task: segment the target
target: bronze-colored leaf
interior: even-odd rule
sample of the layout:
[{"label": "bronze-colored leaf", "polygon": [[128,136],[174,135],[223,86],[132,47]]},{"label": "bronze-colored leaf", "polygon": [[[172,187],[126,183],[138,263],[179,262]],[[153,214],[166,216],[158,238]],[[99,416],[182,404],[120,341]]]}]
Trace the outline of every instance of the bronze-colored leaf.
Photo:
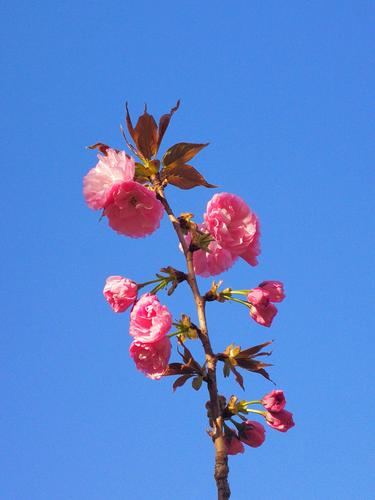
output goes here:
[{"label": "bronze-colored leaf", "polygon": [[169,125],[171,119],[173,115],[177,110],[178,109],[180,104],[180,100],[178,100],[175,106],[171,109],[169,113],[167,114],[162,115],[159,121],[158,133],[157,148],[158,150],[159,148],[161,143],[164,135]]},{"label": "bronze-colored leaf", "polygon": [[258,353],[265,347],[271,344],[272,344],[273,341],[270,341],[257,345],[241,351],[237,357],[238,358],[246,358],[251,357]]},{"label": "bronze-colored leaf", "polygon": [[188,143],[178,143],[169,148],[166,152],[163,157],[162,162],[165,166],[172,166],[184,164],[198,154],[204,147],[208,146],[209,143],[200,144]]},{"label": "bronze-colored leaf", "polygon": [[129,142],[127,138],[123,128],[121,124],[120,126],[120,130],[126,143],[128,147],[132,152],[134,155],[138,156],[136,148]]},{"label": "bronze-colored leaf", "polygon": [[226,361],[225,359],[223,367],[223,373],[224,377],[229,377],[231,369],[230,370],[231,366],[230,364],[227,359]]},{"label": "bronze-colored leaf", "polygon": [[128,103],[126,101],[126,122],[128,130],[134,142],[136,143],[136,134],[134,129],[132,123],[128,107]]},{"label": "bronze-colored leaf", "polygon": [[260,374],[261,375],[267,379],[274,383],[270,377],[268,373],[264,368],[264,367],[273,366],[270,364],[264,363],[249,359],[245,360],[238,360],[238,366],[249,371]]},{"label": "bronze-colored leaf", "polygon": [[178,363],[170,363],[168,366],[167,370],[164,372],[163,376],[171,376],[175,375],[188,374],[192,375],[196,372],[195,371],[191,366],[188,366],[184,364]]},{"label": "bronze-colored leaf", "polygon": [[172,386],[174,392],[178,387],[179,387],[183,386],[186,382],[188,379],[192,377],[192,375],[182,375],[181,377],[177,378],[174,382]]},{"label": "bronze-colored leaf", "polygon": [[236,381],[240,386],[243,390],[245,390],[244,383],[243,384],[243,379],[242,375],[238,372],[234,366],[230,366],[232,367],[230,368],[232,372],[235,376],[235,379]]},{"label": "bronze-colored leaf", "polygon": [[168,167],[164,173],[163,171],[163,176],[167,181],[168,183],[180,188],[181,189],[191,189],[197,186],[204,186],[208,188],[214,188],[218,186],[208,183],[202,175],[193,167],[189,165],[175,165],[177,166]]},{"label": "bronze-colored leaf", "polygon": [[202,382],[203,380],[201,376],[196,376],[192,381],[192,387],[197,391],[201,388]]},{"label": "bronze-colored leaf", "polygon": [[237,362],[238,366],[249,371],[257,371],[261,368],[267,367],[269,366],[273,366],[272,364],[266,363],[252,359],[238,359]]},{"label": "bronze-colored leaf", "polygon": [[144,114],[140,116],[134,130],[135,134],[135,138],[134,140],[139,151],[145,159],[150,159],[156,154],[157,150],[158,128],[153,116],[147,113],[147,107],[145,106]]},{"label": "bronze-colored leaf", "polygon": [[106,155],[108,149],[113,149],[117,152],[120,151],[107,145],[99,142],[89,146],[86,148],[92,150],[97,149],[102,153]]},{"label": "bronze-colored leaf", "polygon": [[182,353],[180,352],[178,348],[177,349],[178,352],[183,359],[184,362],[186,366],[190,367],[193,372],[201,373],[202,368],[201,367],[197,361],[195,360],[190,351],[186,346],[185,344],[181,343],[180,344],[182,347],[184,352]]}]

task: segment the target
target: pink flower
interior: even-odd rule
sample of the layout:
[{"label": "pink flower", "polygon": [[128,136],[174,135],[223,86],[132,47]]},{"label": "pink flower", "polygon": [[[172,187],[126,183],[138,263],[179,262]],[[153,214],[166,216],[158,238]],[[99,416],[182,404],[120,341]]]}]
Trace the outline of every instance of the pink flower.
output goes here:
[{"label": "pink flower", "polygon": [[83,191],[84,197],[88,206],[93,209],[102,209],[106,204],[109,193],[114,186],[123,182],[133,180],[135,171],[135,164],[134,159],[127,156],[123,150],[118,152],[109,148],[104,155],[98,154],[99,161],[95,167],[90,170],[83,180]]},{"label": "pink flower", "polygon": [[136,238],[146,236],[152,233],[159,227],[163,212],[162,204],[157,199],[155,193],[139,183],[131,181],[127,181],[119,185],[115,185],[107,198],[107,203],[105,207],[104,213],[108,218],[110,227],[120,234]]},{"label": "pink flower", "polygon": [[267,424],[271,427],[281,432],[286,432],[295,425],[292,413],[286,410],[282,410],[278,412],[267,412],[265,417]]},{"label": "pink flower", "polygon": [[248,420],[242,424],[239,433],[240,440],[246,444],[252,447],[258,447],[264,442],[265,438],[265,429],[263,425],[256,421]]},{"label": "pink flower", "polygon": [[121,276],[111,276],[107,278],[103,291],[105,298],[112,308],[114,312],[118,313],[123,312],[131,306],[135,302],[137,295],[137,291],[138,289],[137,284],[130,280]]},{"label": "pink flower", "polygon": [[284,409],[286,402],[283,390],[273,390],[268,394],[264,396],[262,400],[262,404],[266,410],[270,411],[271,412],[279,412]]},{"label": "pink flower", "polygon": [[214,195],[207,205],[207,209],[204,215],[204,220],[208,231],[223,248],[230,251],[233,255],[241,257],[253,266],[257,264],[256,256],[260,253],[259,242],[259,222],[257,216],[253,213],[248,205],[238,196],[228,193],[220,193]]},{"label": "pink flower", "polygon": [[258,287],[252,290],[248,295],[248,300],[251,305],[250,310],[250,314],[253,319],[260,324],[267,327],[271,326],[273,319],[277,313],[277,308],[271,303],[270,298],[270,293],[266,289]]},{"label": "pink flower", "polygon": [[244,447],[242,443],[239,439],[236,433],[237,432],[226,430],[225,437],[224,437],[226,448],[226,450],[228,455],[235,455],[240,453],[244,453]]},{"label": "pink flower", "polygon": [[285,297],[284,289],[283,287],[283,283],[279,281],[264,281],[258,286],[269,293],[268,297],[271,302],[281,302]]},{"label": "pink flower", "polygon": [[131,357],[134,361],[138,370],[142,371],[149,378],[157,380],[161,378],[168,367],[168,364],[171,352],[171,343],[169,337],[164,337],[156,342],[148,343],[144,343],[134,340],[130,346],[129,352]]},{"label": "pink flower", "polygon": [[237,258],[230,251],[223,248],[215,241],[209,243],[209,252],[202,250],[198,250],[193,253],[193,261],[196,274],[205,277],[221,274],[232,266]]},{"label": "pink flower", "polygon": [[142,343],[153,343],[163,338],[171,328],[172,322],[172,318],[171,314],[166,306],[161,305],[157,297],[148,293],[146,293],[138,300],[131,312],[130,317],[130,328],[129,333],[134,337],[135,341]]}]

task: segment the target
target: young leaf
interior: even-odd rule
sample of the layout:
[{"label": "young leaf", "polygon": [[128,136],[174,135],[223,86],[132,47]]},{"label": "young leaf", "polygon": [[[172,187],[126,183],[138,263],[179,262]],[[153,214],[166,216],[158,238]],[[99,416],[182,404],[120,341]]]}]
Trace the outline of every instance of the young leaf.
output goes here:
[{"label": "young leaf", "polygon": [[108,149],[113,149],[117,152],[120,151],[107,145],[99,142],[89,146],[86,148],[92,150],[97,149],[102,153],[105,155],[106,155]]},{"label": "young leaf", "polygon": [[180,363],[170,363],[168,366],[167,370],[164,372],[163,376],[171,376],[175,375],[188,374],[192,375],[197,372],[190,366],[185,365]]},{"label": "young leaf", "polygon": [[201,376],[196,376],[192,381],[192,387],[197,391],[199,390],[202,384],[202,380],[203,380]]},{"label": "young leaf", "polygon": [[193,167],[189,165],[175,165],[162,170],[162,177],[167,180],[168,183],[180,188],[181,189],[191,189],[197,186],[204,186],[208,188],[213,188],[218,186],[208,183],[202,175]]},{"label": "young leaf", "polygon": [[259,355],[259,351],[265,347],[273,343],[271,342],[273,341],[270,341],[257,345],[241,351],[237,357],[240,358],[246,358],[251,357],[255,355]]},{"label": "young leaf", "polygon": [[156,154],[157,150],[157,144],[158,134],[157,125],[152,115],[147,113],[147,107],[145,106],[144,114],[140,116],[134,130],[136,135],[136,139],[135,142],[138,149],[145,159],[149,159]]},{"label": "young leaf", "polygon": [[224,362],[223,369],[223,373],[224,377],[229,377],[230,373],[230,368],[231,366],[228,360],[226,359]]},{"label": "young leaf", "polygon": [[172,386],[173,390],[174,391],[179,387],[183,386],[186,382],[188,379],[192,377],[192,375],[183,375],[181,376],[175,380]]},{"label": "young leaf", "polygon": [[178,100],[175,107],[172,108],[168,114],[166,114],[162,115],[159,121],[158,133],[157,148],[158,150],[159,148],[161,143],[164,135],[169,125],[171,119],[173,115],[177,110],[178,109],[180,104],[180,100]]},{"label": "young leaf", "polygon": [[171,167],[179,164],[183,164],[187,162],[191,159],[197,154],[205,147],[210,143],[201,144],[185,143],[177,143],[167,150],[163,157],[162,162],[165,166],[169,166]]},{"label": "young leaf", "polygon": [[[158,132],[158,128],[154,119],[153,116],[147,113],[147,106],[145,106],[144,113],[139,118],[134,129],[130,116],[127,103],[126,104],[126,122],[128,130],[137,148],[137,153],[145,159],[149,159],[156,154],[157,150]],[[129,142],[128,145],[130,147]]]},{"label": "young leaf", "polygon": [[235,376],[235,379],[236,381],[240,386],[243,390],[245,390],[244,383],[243,384],[243,379],[242,375],[238,372],[234,366],[231,366],[230,368],[232,372]]}]

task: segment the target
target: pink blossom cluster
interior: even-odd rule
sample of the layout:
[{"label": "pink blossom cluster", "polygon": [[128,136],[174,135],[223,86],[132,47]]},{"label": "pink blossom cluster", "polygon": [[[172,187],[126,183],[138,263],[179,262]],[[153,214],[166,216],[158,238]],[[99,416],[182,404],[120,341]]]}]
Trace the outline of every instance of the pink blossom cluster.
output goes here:
[{"label": "pink blossom cluster", "polygon": [[[252,447],[258,447],[262,445],[265,440],[265,429],[263,425],[255,421],[246,420],[240,424],[236,424],[237,432],[226,427],[225,432],[225,442],[228,455],[234,455],[244,452],[243,442]],[[286,432],[295,425],[293,419],[292,413],[284,409],[286,404],[286,400],[282,390],[274,390],[263,397],[263,399],[258,402],[262,404],[266,411],[260,412],[265,418],[267,424],[272,428],[282,432]]]},{"label": "pink blossom cluster", "polygon": [[152,379],[160,379],[167,368],[171,352],[171,343],[167,334],[172,324],[172,317],[167,307],[161,304],[156,296],[149,293],[143,294],[137,302],[138,285],[133,281],[121,276],[109,276],[106,281],[103,291],[104,296],[115,313],[123,312],[133,305],[130,316],[130,326],[129,333],[134,339],[130,347],[130,354],[138,369]]},{"label": "pink blossom cluster", "polygon": [[98,154],[98,164],[92,168],[84,178],[83,185],[83,192],[87,205],[91,208],[97,210],[103,209],[103,213],[108,219],[110,227],[120,234],[136,238],[147,236],[152,233],[159,227],[163,212],[163,207],[153,191],[134,180],[135,170],[135,164],[134,159],[126,155],[125,151],[117,151],[108,147],[104,155]]},{"label": "pink blossom cluster", "polygon": [[271,326],[273,319],[277,313],[277,309],[274,303],[277,302],[281,302],[285,297],[285,295],[282,282],[278,281],[265,281],[249,292],[247,297],[250,304],[251,304],[250,311],[251,317],[258,323],[269,328]]},{"label": "pink blossom cluster", "polygon": [[171,352],[171,343],[167,334],[171,327],[172,323],[172,317],[167,307],[161,304],[156,296],[146,292],[138,301],[134,306],[131,312],[130,319],[130,334],[134,339],[130,347],[130,355],[134,361],[138,369],[151,379],[160,379],[167,369]]},{"label": "pink blossom cluster", "polygon": [[285,409],[286,401],[284,394],[282,390],[275,390],[263,397],[262,404],[266,410],[265,417],[267,424],[271,427],[281,432],[285,432],[292,428],[295,424],[293,420],[293,414]]},{"label": "pink blossom cluster", "polygon": [[239,256],[253,266],[257,265],[257,257],[260,252],[259,239],[260,235],[259,222],[255,214],[242,198],[236,195],[228,193],[220,193],[214,195],[207,205],[203,223],[199,226],[202,231],[210,233],[214,240],[209,245],[207,251],[201,249],[194,252],[193,259],[195,270],[198,275],[206,277],[212,275],[216,275],[230,268]]}]

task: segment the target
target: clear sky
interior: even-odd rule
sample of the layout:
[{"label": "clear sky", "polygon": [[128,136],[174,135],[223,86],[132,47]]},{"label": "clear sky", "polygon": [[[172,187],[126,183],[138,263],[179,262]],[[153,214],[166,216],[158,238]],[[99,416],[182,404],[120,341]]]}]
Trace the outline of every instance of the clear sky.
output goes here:
[{"label": "clear sky", "polygon": [[[262,252],[257,269],[240,262],[223,276],[226,287],[249,288],[266,279],[284,280],[287,296],[270,330],[254,324],[243,307],[232,304],[209,304],[208,321],[216,351],[235,341],[245,347],[275,338],[272,377],[286,392],[289,410],[293,411],[297,426],[285,435],[268,429],[265,445],[230,459],[232,499],[301,500],[374,499],[374,265],[374,49],[375,3],[370,1],[206,1],[17,1],[2,1],[1,123],[3,197],[1,211],[2,317],[0,361],[2,403],[1,410],[0,498],[6,500],[196,500],[216,498],[212,472],[212,445],[206,434],[205,391],[196,393],[187,386],[172,394],[170,378],[155,383],[136,371],[128,355],[128,315],[114,315],[101,295],[106,276],[119,273],[142,282],[168,263],[182,269],[183,261],[167,219],[152,237],[137,241],[118,236],[85,205],[81,194],[83,176],[95,163],[95,154],[83,148],[99,140],[123,148],[119,125],[124,119],[124,104],[127,99],[134,117],[142,111],[144,101],[157,117],[181,97],[182,103],[165,138],[164,148],[178,141],[211,142],[194,163],[211,183],[245,198],[259,216],[262,224]],[[199,219],[214,191],[200,188],[187,193],[168,187],[170,199],[177,212],[192,211]],[[183,312],[195,314],[184,286],[171,298],[159,294],[176,316]],[[256,399],[272,389],[272,384],[251,373],[246,378],[245,398]],[[223,394],[241,393],[231,380],[219,381]]]}]

